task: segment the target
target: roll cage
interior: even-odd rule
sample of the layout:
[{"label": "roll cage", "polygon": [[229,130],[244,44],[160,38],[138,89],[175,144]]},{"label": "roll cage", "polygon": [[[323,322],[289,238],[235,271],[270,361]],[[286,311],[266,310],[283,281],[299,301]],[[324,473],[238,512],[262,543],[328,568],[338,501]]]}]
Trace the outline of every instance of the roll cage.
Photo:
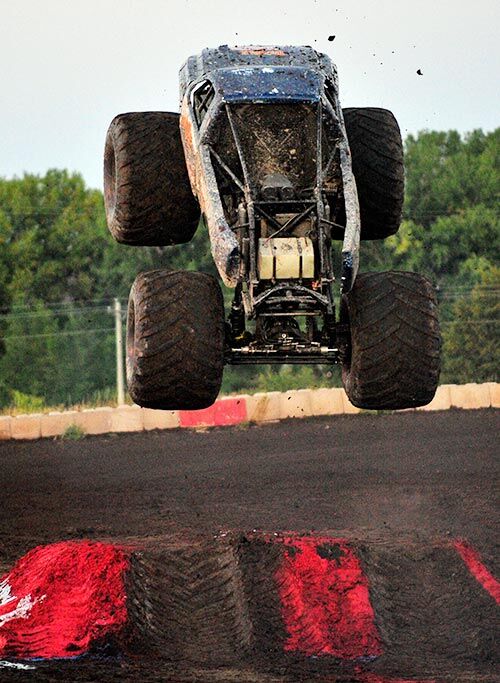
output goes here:
[{"label": "roll cage", "polygon": [[[243,48],[239,50],[220,49],[194,61],[191,57],[181,71],[181,130],[190,180],[208,228],[214,260],[224,283],[236,289],[229,320],[229,341],[227,363],[277,362],[317,363],[338,362],[340,329],[336,323],[332,284],[335,279],[331,255],[332,235],[343,236],[340,286],[343,293],[351,291],[358,269],[360,233],[359,204],[342,113],[339,103],[336,71],[329,59],[309,48]],[[300,255],[298,277],[279,279],[274,274],[266,280],[260,276],[258,251],[275,238],[294,235],[299,251],[306,237],[314,253],[314,271],[304,276]],[[246,331],[245,320],[257,320],[253,337]],[[293,319],[305,318],[305,330],[301,331]],[[317,319],[324,321],[321,330]]]}]

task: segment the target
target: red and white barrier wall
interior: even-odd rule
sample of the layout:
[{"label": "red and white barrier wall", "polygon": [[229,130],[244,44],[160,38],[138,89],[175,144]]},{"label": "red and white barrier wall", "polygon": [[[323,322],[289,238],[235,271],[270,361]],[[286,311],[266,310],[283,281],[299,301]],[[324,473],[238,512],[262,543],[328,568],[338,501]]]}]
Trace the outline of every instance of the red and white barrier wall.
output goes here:
[{"label": "red and white barrier wall", "polygon": [[[0,439],[33,439],[61,436],[70,425],[76,425],[85,433],[91,435],[115,432],[134,432],[182,427],[195,428],[233,425],[248,422],[262,422],[316,416],[349,414],[363,412],[350,403],[343,389],[337,388],[322,388],[318,389],[304,389],[285,392],[271,392],[222,398],[209,408],[197,411],[167,411],[143,409],[137,406],[106,407],[93,409],[11,416],[0,416]],[[500,383],[469,384],[462,385],[440,385],[431,404],[416,410],[423,411],[446,410],[452,408],[465,409],[500,408]]]}]

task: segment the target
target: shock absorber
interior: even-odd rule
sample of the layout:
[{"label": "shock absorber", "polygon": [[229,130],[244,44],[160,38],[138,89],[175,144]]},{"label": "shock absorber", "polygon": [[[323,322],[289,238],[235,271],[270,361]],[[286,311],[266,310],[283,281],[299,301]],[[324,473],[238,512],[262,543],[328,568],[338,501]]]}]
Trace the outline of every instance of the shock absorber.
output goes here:
[{"label": "shock absorber", "polygon": [[336,343],[336,330],[335,313],[328,313],[324,315],[324,323],[322,333],[323,339],[323,343],[330,347],[334,347]]},{"label": "shock absorber", "polygon": [[242,300],[242,283],[237,283],[235,290],[234,298],[231,306],[231,310],[229,316],[229,323],[231,328],[232,338],[235,343],[242,342],[245,338],[245,318]]}]

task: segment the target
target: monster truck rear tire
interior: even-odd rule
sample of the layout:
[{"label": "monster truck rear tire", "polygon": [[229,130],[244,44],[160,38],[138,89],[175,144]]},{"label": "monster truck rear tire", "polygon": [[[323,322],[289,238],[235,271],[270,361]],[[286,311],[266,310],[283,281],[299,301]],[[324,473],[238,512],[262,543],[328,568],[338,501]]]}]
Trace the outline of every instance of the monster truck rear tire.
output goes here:
[{"label": "monster truck rear tire", "polygon": [[377,108],[345,108],[343,112],[347,135],[352,157],[352,167],[356,182],[360,207],[361,229],[361,240],[383,239],[397,232],[401,223],[404,194],[404,169],[403,146],[399,126],[393,114],[388,110]]},{"label": "monster truck rear tire", "polygon": [[349,326],[350,336],[345,353],[342,371],[343,385],[350,400],[355,406],[366,409],[403,409],[425,405],[431,401],[435,393],[439,377],[441,339],[437,314],[437,301],[431,282],[417,273],[391,271],[387,272],[359,274],[352,291],[343,297],[341,308],[341,323]]},{"label": "monster truck rear tire", "polygon": [[187,171],[179,128],[179,114],[165,112],[137,112],[117,115],[113,120],[107,132],[104,156],[104,198],[107,222],[110,231],[118,242],[138,246],[158,245],[163,246],[178,244],[190,241],[196,230],[200,215],[200,209],[192,193]]},{"label": "monster truck rear tire", "polygon": [[135,402],[143,407],[175,410],[207,408],[215,401],[221,385],[223,369],[224,335],[224,310],[222,293],[218,283],[211,275],[196,272],[155,270],[139,274],[132,286],[129,299],[127,323],[127,382],[130,395]]}]

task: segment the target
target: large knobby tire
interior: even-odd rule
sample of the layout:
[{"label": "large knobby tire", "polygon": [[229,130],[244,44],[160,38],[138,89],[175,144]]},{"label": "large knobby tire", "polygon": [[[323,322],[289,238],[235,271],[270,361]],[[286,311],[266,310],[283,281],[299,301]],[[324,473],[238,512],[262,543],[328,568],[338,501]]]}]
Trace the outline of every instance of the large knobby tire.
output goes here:
[{"label": "large knobby tire", "polygon": [[404,166],[403,145],[399,126],[393,114],[388,110],[377,108],[348,108],[343,110],[344,120],[351,153],[353,171],[356,181],[360,208],[361,228],[361,240],[383,239],[394,234],[398,231],[401,222],[404,197]]},{"label": "large knobby tire", "polygon": [[139,274],[132,286],[129,299],[127,323],[127,380],[129,393],[135,402],[144,407],[175,410],[206,408],[214,402],[219,392],[223,373],[224,335],[224,309],[222,293],[218,282],[211,275],[195,272],[156,270]]},{"label": "large knobby tire", "polygon": [[122,114],[114,118],[107,132],[104,157],[104,198],[107,222],[110,231],[118,242],[138,246],[158,245],[165,246],[188,242],[193,237],[199,221],[200,209],[191,191],[180,134],[178,114],[166,112],[139,112]]},{"label": "large knobby tire", "polygon": [[428,279],[416,273],[391,271],[387,272],[359,274],[350,293],[343,296],[341,308],[341,322],[348,327],[350,332],[342,368],[343,385],[350,400],[355,406],[366,409],[404,409],[425,405],[431,401],[435,393],[439,379],[441,339],[437,311],[437,302],[433,286]]}]

